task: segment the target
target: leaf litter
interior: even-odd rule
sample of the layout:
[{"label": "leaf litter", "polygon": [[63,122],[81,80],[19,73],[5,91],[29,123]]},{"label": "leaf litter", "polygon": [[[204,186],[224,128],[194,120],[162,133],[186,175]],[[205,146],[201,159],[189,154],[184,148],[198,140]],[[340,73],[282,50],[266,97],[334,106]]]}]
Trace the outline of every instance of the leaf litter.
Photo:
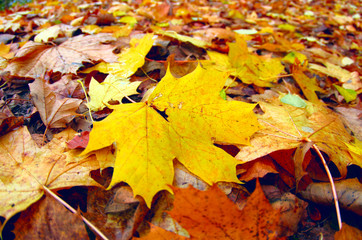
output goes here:
[{"label": "leaf litter", "polygon": [[[61,222],[54,221],[54,232],[43,226],[44,221],[32,220],[54,215],[48,199],[53,198],[80,217],[102,239],[159,238],[187,238],[230,239],[255,239],[262,235],[271,239],[290,236],[304,238],[320,236],[330,238],[357,237],[361,228],[353,214],[360,217],[360,193],[361,141],[359,133],[361,80],[360,35],[361,26],[357,1],[327,3],[283,2],[268,3],[214,2],[195,1],[191,3],[146,1],[127,3],[56,2],[48,1],[13,7],[0,15],[1,48],[0,85],[2,169],[0,177],[2,189],[1,198],[2,233],[22,238],[36,233],[52,238],[55,231],[61,236],[64,232]],[[342,230],[333,226],[333,210],[324,211],[322,205],[333,205],[342,207]],[[73,194],[81,184],[87,192],[79,201],[80,213],[63,200],[77,206],[77,199]],[[28,228],[21,227],[14,214],[22,211],[32,223]],[[72,226],[77,237],[84,236],[84,229],[79,224]],[[329,184],[334,183],[339,199],[331,195]],[[243,215],[238,221],[225,221],[237,213]],[[191,220],[201,210],[206,219]],[[228,207],[224,212],[218,212],[219,206]],[[265,233],[264,223],[271,224]],[[198,189],[186,188],[189,183]],[[11,234],[11,224],[16,226]],[[194,211],[190,203],[196,203]]]}]

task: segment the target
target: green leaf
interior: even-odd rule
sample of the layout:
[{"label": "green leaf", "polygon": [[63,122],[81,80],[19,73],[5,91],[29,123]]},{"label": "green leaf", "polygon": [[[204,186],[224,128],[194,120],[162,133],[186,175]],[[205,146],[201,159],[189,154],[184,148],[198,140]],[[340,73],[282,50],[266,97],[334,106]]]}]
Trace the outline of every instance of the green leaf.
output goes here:
[{"label": "green leaf", "polygon": [[292,94],[288,94],[286,95],[280,99],[280,101],[286,104],[293,105],[291,106],[302,108],[306,107],[307,104],[306,104],[304,100],[297,95]]},{"label": "green leaf", "polygon": [[351,101],[355,100],[357,96],[357,92],[351,89],[346,89],[342,87],[335,84],[332,85],[337,89],[337,90],[344,98],[347,103],[349,103]]},{"label": "green leaf", "polygon": [[225,89],[222,89],[219,94],[222,99],[227,100],[226,95]]},{"label": "green leaf", "polygon": [[293,52],[295,51],[288,53],[282,60],[282,61],[287,62],[294,64],[295,62],[296,57],[298,59],[300,63],[302,63],[307,60],[307,58],[304,54],[297,52]]}]

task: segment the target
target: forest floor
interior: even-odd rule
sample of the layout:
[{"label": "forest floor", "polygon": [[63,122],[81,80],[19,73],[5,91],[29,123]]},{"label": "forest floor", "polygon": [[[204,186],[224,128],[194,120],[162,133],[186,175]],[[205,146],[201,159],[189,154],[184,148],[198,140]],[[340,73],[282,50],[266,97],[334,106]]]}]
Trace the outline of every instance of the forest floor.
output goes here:
[{"label": "forest floor", "polygon": [[15,6],[0,12],[0,228],[3,239],[319,239],[360,239],[362,226],[362,169],[362,105],[361,101],[362,83],[362,26],[360,1],[265,1],[171,1],[139,0],[135,1],[47,0]]}]

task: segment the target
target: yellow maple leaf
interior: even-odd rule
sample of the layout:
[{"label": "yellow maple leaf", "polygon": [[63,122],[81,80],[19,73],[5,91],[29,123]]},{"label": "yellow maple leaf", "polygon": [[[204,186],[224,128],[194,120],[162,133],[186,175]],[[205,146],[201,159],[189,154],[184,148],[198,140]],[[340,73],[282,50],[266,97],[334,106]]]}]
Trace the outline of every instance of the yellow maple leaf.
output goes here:
[{"label": "yellow maple leaf", "polygon": [[84,71],[86,73],[96,70],[103,73],[109,73],[117,76],[121,78],[128,78],[136,72],[138,68],[142,67],[145,61],[145,57],[150,50],[153,44],[153,34],[147,34],[141,39],[140,39],[137,46],[135,46],[136,41],[131,41],[131,47],[125,50],[120,54],[117,62],[110,63],[102,62],[93,67],[89,68]]},{"label": "yellow maple leaf", "polygon": [[[236,175],[236,160],[221,149],[213,145],[214,142],[223,143],[248,144],[250,136],[260,128],[253,111],[254,105],[236,101],[225,101],[219,96],[219,92],[225,83],[227,75],[213,69],[204,69],[199,65],[195,71],[181,78],[177,79],[168,71],[154,91],[147,102],[136,103],[111,106],[114,111],[105,119],[99,122],[95,122],[88,145],[83,154],[106,147],[114,143],[116,147],[116,160],[113,177],[109,188],[120,182],[126,182],[132,187],[134,194],[142,196],[145,200],[149,207],[154,196],[158,191],[165,190],[171,191],[170,186],[174,176],[173,159],[177,158],[186,168],[209,184],[220,181],[231,181],[238,182]],[[164,117],[159,113],[164,111]]]},{"label": "yellow maple leaf", "polygon": [[102,83],[97,83],[99,82],[92,77],[89,87],[89,96],[91,97],[91,101],[88,104],[89,109],[93,111],[98,111],[103,109],[109,101],[113,100],[117,101],[121,101],[123,97],[134,94],[137,94],[137,88],[141,82],[129,82],[129,79],[122,79],[110,74],[106,78]]},{"label": "yellow maple leaf", "polygon": [[281,64],[280,59],[275,58],[271,58],[267,56],[258,56],[248,52],[247,44],[243,37],[237,34],[235,43],[229,43],[229,52],[228,57],[222,54],[209,51],[208,54],[211,60],[214,64],[216,68],[222,71],[229,71],[233,75],[239,78],[243,82],[249,84],[254,84],[258,86],[265,87],[270,87],[274,85],[272,83],[278,81],[278,75],[284,72],[284,66]]}]

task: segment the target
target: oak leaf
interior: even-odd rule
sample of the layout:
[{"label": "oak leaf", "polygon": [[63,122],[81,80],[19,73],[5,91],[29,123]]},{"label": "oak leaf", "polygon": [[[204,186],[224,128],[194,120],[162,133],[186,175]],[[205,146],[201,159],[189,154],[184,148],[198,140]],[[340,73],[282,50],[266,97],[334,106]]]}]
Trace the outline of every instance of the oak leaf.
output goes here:
[{"label": "oak leaf", "polygon": [[11,75],[15,76],[35,78],[43,75],[47,71],[66,73],[76,73],[79,68],[83,66],[83,62],[90,62],[103,60],[109,62],[116,61],[116,55],[112,53],[114,47],[110,44],[105,44],[115,40],[111,34],[96,34],[98,35],[80,36],[74,37],[57,46],[46,45],[46,44],[29,41],[19,50],[4,71],[10,71]]},{"label": "oak leaf", "polygon": [[29,84],[30,91],[32,96],[32,99],[40,114],[40,116],[44,124],[49,128],[59,128],[66,127],[67,122],[68,123],[77,115],[75,111],[77,110],[82,101],[83,100],[78,99],[68,98],[64,98],[60,99],[51,89],[43,78],[37,78],[34,82]]},{"label": "oak leaf", "polygon": [[70,140],[76,133],[72,130],[66,130],[55,136],[51,142],[41,148],[36,145],[26,127],[23,127],[4,136],[0,137],[0,197],[2,200],[0,203],[0,215],[8,219],[18,212],[23,211],[33,203],[39,200],[44,194],[41,184],[45,185],[50,189],[59,189],[82,185],[91,186],[100,186],[90,176],[89,171],[99,169],[98,161],[94,157],[82,158],[77,157],[77,152],[68,151],[65,145],[67,140]]},{"label": "oak leaf", "polygon": [[[204,69],[199,65],[195,71],[179,79],[173,77],[169,70],[154,91],[147,102],[110,106],[114,111],[105,119],[99,122],[95,122],[88,145],[83,154],[106,147],[114,143],[116,147],[116,160],[113,178],[109,188],[122,181],[126,182],[132,187],[134,194],[142,196],[145,200],[148,206],[150,206],[154,195],[160,190],[169,190],[174,176],[173,161],[175,157],[191,172],[210,184],[219,181],[238,181],[236,177],[236,162],[234,158],[219,148],[213,145],[214,142],[224,142],[242,144],[248,144],[250,136],[260,128],[253,111],[254,105],[236,101],[226,101],[221,99],[219,92],[225,83],[227,75],[212,69]],[[165,112],[164,117],[159,112]]]}]

